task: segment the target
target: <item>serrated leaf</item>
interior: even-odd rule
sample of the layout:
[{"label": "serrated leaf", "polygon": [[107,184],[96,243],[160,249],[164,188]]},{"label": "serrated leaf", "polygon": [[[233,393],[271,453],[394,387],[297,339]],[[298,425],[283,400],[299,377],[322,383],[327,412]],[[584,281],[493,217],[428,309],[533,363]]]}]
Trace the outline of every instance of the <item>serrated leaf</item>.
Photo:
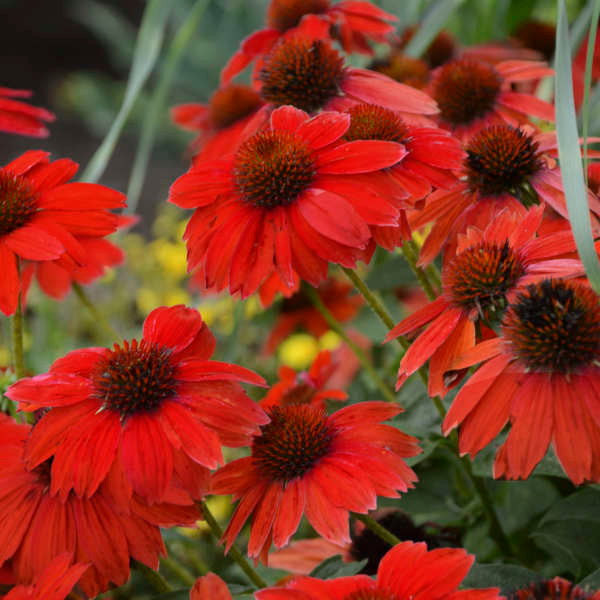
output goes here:
[{"label": "serrated leaf", "polygon": [[543,580],[543,577],[534,571],[515,565],[501,564],[479,564],[475,563],[462,583],[462,587],[467,588],[478,588],[499,587],[501,594],[506,595],[515,590],[529,585],[531,583]]},{"label": "serrated leaf", "polygon": [[344,562],[339,554],[325,560],[312,570],[309,576],[321,579],[329,579],[350,576],[357,574],[365,566],[368,561],[367,559],[357,562]]},{"label": "serrated leaf", "polygon": [[600,267],[593,240],[579,141],[573,95],[571,64],[571,53],[569,43],[568,23],[564,0],[559,0],[559,12],[556,41],[556,66],[555,89],[556,125],[561,173],[571,227],[575,238],[578,252],[590,282],[595,291],[600,293]]}]

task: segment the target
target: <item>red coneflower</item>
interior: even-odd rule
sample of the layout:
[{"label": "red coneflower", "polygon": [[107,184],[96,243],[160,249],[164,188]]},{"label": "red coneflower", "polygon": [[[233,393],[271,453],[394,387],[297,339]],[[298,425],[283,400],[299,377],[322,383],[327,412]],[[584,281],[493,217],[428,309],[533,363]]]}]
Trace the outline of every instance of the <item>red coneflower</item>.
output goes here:
[{"label": "red coneflower", "polygon": [[276,406],[287,406],[291,404],[310,404],[319,408],[325,409],[325,399],[346,400],[348,396],[344,391],[325,387],[336,368],[336,363],[332,361],[330,351],[322,351],[315,358],[309,370],[298,373],[293,369],[287,366],[281,366],[278,373],[280,381],[274,384],[267,394],[260,402],[261,406],[266,409]]},{"label": "red coneflower", "polygon": [[174,473],[185,482],[192,478],[187,491],[195,498],[201,492],[195,482],[206,477],[206,469],[215,468],[222,460],[221,445],[244,446],[268,419],[262,410],[247,396],[238,382],[264,385],[264,379],[252,372],[236,365],[208,360],[214,351],[215,339],[197,311],[180,305],[171,308],[161,307],[151,312],[144,324],[142,339],[114,345],[114,349],[92,348],[74,351],[54,363],[46,374],[20,380],[7,390],[6,395],[20,403],[20,408],[29,411],[44,407],[55,407],[37,423],[27,445],[25,458],[31,470],[52,456],[53,493],[59,491],[63,497],[72,489],[80,497],[91,497],[105,478],[116,458],[122,456],[126,477],[136,493],[150,503],[163,501]]},{"label": "red coneflower", "polygon": [[[301,288],[297,293],[282,301],[278,317],[265,343],[264,352],[272,354],[283,339],[298,329],[304,329],[316,337],[320,337],[329,330],[329,325]],[[316,290],[321,300],[337,321],[343,323],[351,320],[358,312],[363,304],[362,296],[353,293],[353,287],[349,284],[334,278],[328,278]]]},{"label": "red coneflower", "polygon": [[349,511],[364,513],[376,507],[377,496],[398,497],[398,491],[407,491],[417,477],[402,459],[420,453],[416,439],[391,426],[380,424],[401,412],[401,408],[382,402],[364,402],[343,408],[328,417],[317,407],[307,404],[274,406],[268,412],[272,422],[261,428],[261,435],[254,438],[251,448],[251,456],[236,460],[217,471],[212,478],[211,491],[215,494],[233,494],[233,499],[240,501],[223,537],[228,550],[249,517],[253,516],[248,551],[249,556],[260,557],[265,563],[271,542],[277,547],[285,546],[297,528],[304,513],[317,532],[327,540],[341,544],[350,541],[348,521]]},{"label": "red coneflower", "polygon": [[436,549],[428,552],[425,543],[402,542],[393,547],[381,560],[375,581],[366,575],[358,575],[327,580],[321,580],[308,577],[296,577],[284,587],[261,590],[255,593],[257,600],[396,600],[404,598],[415,600],[500,600],[498,588],[458,590],[458,586],[465,577],[474,561],[475,557],[466,553],[464,549],[450,548]]},{"label": "red coneflower", "polygon": [[594,590],[584,589],[567,580],[560,577],[553,577],[555,578],[540,581],[523,588],[518,589],[507,594],[507,600],[600,600],[600,590]]},{"label": "red coneflower", "polygon": [[79,585],[90,598],[107,589],[111,583],[121,585],[128,580],[130,559],[134,558],[154,569],[158,568],[158,555],[166,553],[158,526],[193,525],[200,515],[193,505],[159,504],[149,509],[136,501],[129,502],[121,482],[122,478],[116,461],[107,478],[91,497],[79,497],[72,492],[64,499],[52,494],[53,478],[50,458],[29,471],[23,458],[23,449],[32,430],[30,426],[17,424],[3,414],[0,418],[0,449],[2,456],[0,467],[0,566],[9,560],[17,583],[30,584],[39,579],[52,561],[64,553],[69,553],[72,558],[68,563],[91,563],[90,567],[81,577]]},{"label": "red coneflower", "polygon": [[431,396],[442,396],[462,378],[459,373],[448,373],[455,358],[472,348],[476,342],[476,325],[489,325],[498,319],[519,288],[546,277],[579,277],[585,273],[579,260],[554,257],[574,252],[575,243],[570,231],[535,238],[543,216],[543,207],[533,207],[522,217],[504,209],[484,231],[470,227],[465,236],[459,236],[457,255],[445,265],[442,274],[443,292],[441,296],[405,319],[390,331],[385,341],[428,327],[413,343],[402,358],[398,374],[397,387],[426,362],[430,359],[428,391]]},{"label": "red coneflower", "polygon": [[387,56],[381,59],[375,60],[369,67],[369,69],[383,74],[398,82],[405,84],[418,89],[424,89],[429,81],[429,67],[425,61],[407,55],[395,49]]},{"label": "red coneflower", "polygon": [[290,105],[312,114],[320,110],[339,110],[356,103],[371,103],[397,111],[404,117],[416,123],[432,123],[424,116],[439,113],[436,102],[427,94],[410,86],[399,83],[378,72],[347,66],[342,56],[329,42],[318,37],[318,33],[306,27],[304,32],[282,37],[265,57],[255,82],[263,100],[269,104],[263,108],[259,115],[279,106]]},{"label": "red coneflower", "polygon": [[328,0],[271,0],[267,12],[267,22],[268,28],[257,31],[243,40],[239,49],[232,57],[222,71],[221,82],[227,83],[253,61],[265,55],[282,36],[285,32],[292,32],[300,26],[306,16],[312,15],[316,25],[321,27],[323,37],[328,37],[331,33],[342,45],[346,52],[373,53],[367,41],[385,42],[387,37],[395,28],[390,22],[397,21],[397,17],[380,9],[369,2],[358,0],[343,0],[335,4]]},{"label": "red coneflower", "polygon": [[[389,201],[395,200],[395,204],[400,211],[399,227],[388,227],[375,225],[370,227],[375,243],[391,251],[405,239],[410,239],[411,232],[404,209],[429,194],[434,186],[445,189],[451,189],[458,181],[452,172],[462,166],[465,155],[459,142],[447,132],[439,128],[410,126],[394,111],[376,105],[363,103],[354,105],[346,111],[351,117],[350,127],[343,137],[346,141],[367,140],[377,140],[395,142],[403,145],[407,154],[397,163],[378,174],[377,193]],[[355,175],[349,177],[345,184],[350,189],[360,187],[363,182],[364,175]]]},{"label": "red coneflower", "polygon": [[469,453],[473,456],[497,436],[510,419],[511,428],[506,441],[498,452],[494,467],[494,477],[526,478],[544,455],[551,441],[557,457],[569,478],[576,484],[600,479],[600,310],[598,295],[584,284],[558,279],[546,279],[525,289],[509,307],[503,320],[501,337],[480,343],[455,361],[454,368],[466,368],[480,361],[484,363],[470,378],[457,395],[443,423],[444,436],[459,425],[459,447],[461,454]]},{"label": "red coneflower", "polygon": [[288,105],[273,111],[268,127],[245,140],[233,157],[196,164],[171,187],[169,201],[183,208],[196,208],[184,236],[187,241],[189,271],[200,266],[205,278],[203,288],[229,289],[232,294],[239,291],[244,298],[253,293],[276,269],[287,287],[293,286],[295,273],[315,286],[326,278],[328,261],[353,268],[359,259],[366,258],[371,235],[368,225],[396,225],[399,210],[367,187],[352,190],[342,189],[347,174],[372,173],[373,182],[377,182],[377,172],[398,162],[406,153],[403,146],[394,142],[372,141],[339,142],[351,123],[349,115],[327,111],[311,118],[304,112]]},{"label": "red coneflower", "polygon": [[542,62],[514,60],[504,61],[493,66],[484,62],[465,58],[452,61],[435,70],[432,74],[430,92],[440,108],[439,122],[441,126],[452,131],[454,135],[465,141],[480,129],[489,125],[507,123],[514,126],[528,122],[528,115],[554,122],[554,106],[531,95],[512,91],[511,87],[513,83],[536,80],[553,74],[553,70],[549,68]]},{"label": "red coneflower", "polygon": [[35,137],[47,137],[49,133],[48,129],[45,127],[44,122],[52,122],[56,119],[54,114],[45,109],[29,105],[15,99],[16,98],[31,98],[32,92],[28,90],[18,90],[2,87],[0,87],[0,131]]},{"label": "red coneflower", "polygon": [[[411,214],[409,220],[412,229],[420,228],[433,221],[432,228],[421,250],[419,264],[429,264],[442,249],[446,252],[446,259],[453,258],[457,234],[465,232],[469,225],[483,230],[497,213],[505,207],[522,218],[531,204],[544,204],[568,221],[568,216],[560,169],[556,164],[556,133],[535,134],[528,128],[515,128],[506,124],[489,126],[477,133],[466,147],[467,154],[461,173],[465,180],[459,183],[449,191],[437,190],[428,197],[424,208]],[[588,199],[591,210],[600,216],[600,201],[589,192]]]},{"label": "red coneflower", "polygon": [[3,600],[63,600],[87,569],[89,565],[78,563],[73,565],[73,558],[71,553],[65,553],[57,556],[37,578],[33,585],[27,586],[19,585],[10,590],[3,598]]},{"label": "red coneflower", "polygon": [[46,261],[56,261],[70,268],[85,264],[86,252],[76,238],[82,237],[101,238],[115,231],[118,224],[118,217],[108,210],[125,206],[125,195],[101,185],[86,183],[67,183],[77,171],[77,164],[66,158],[50,163],[47,152],[29,151],[0,169],[0,270],[2,277],[0,288],[0,310],[7,316],[15,312],[21,287],[19,272],[19,261],[35,263]]},{"label": "red coneflower", "polygon": [[171,109],[171,116],[174,122],[183,128],[200,133],[190,146],[196,155],[195,159],[215,159],[234,151],[241,140],[241,135],[252,117],[263,103],[258,93],[251,86],[233,84],[229,84],[217,90],[212,96],[208,104],[190,103],[176,106]]}]

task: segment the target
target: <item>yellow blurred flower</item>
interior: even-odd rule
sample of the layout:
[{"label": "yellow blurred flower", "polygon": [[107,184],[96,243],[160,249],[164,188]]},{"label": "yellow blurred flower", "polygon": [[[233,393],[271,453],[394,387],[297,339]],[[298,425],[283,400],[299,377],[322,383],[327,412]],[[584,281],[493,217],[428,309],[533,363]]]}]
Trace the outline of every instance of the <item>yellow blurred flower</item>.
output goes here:
[{"label": "yellow blurred flower", "polygon": [[279,346],[278,353],[278,357],[280,362],[297,370],[307,369],[319,352],[319,345],[317,341],[313,336],[303,333],[297,333],[289,337]]}]

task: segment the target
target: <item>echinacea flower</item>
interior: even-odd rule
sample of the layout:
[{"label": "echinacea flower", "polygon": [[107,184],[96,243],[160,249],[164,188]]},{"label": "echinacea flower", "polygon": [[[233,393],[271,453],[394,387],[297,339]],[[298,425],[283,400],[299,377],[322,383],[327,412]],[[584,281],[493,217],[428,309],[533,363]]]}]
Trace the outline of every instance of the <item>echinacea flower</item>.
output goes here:
[{"label": "echinacea flower", "polygon": [[528,123],[528,115],[549,121],[554,121],[554,106],[532,95],[513,91],[511,84],[536,80],[553,74],[553,70],[549,68],[542,62],[513,60],[501,62],[493,66],[485,62],[467,58],[452,61],[440,67],[433,72],[429,91],[440,108],[439,120],[440,126],[451,130],[454,135],[465,141],[482,128],[490,125],[507,123],[513,126]]},{"label": "echinacea flower", "polygon": [[377,496],[398,497],[398,491],[405,492],[416,480],[416,476],[403,459],[420,453],[416,439],[391,426],[380,423],[402,412],[400,408],[383,402],[364,402],[343,408],[329,416],[317,407],[309,404],[295,404],[273,407],[268,411],[271,421],[252,442],[251,456],[233,461],[216,472],[212,477],[211,492],[215,494],[233,494],[233,499],[240,501],[223,536],[228,550],[251,514],[252,524],[247,554],[266,562],[271,541],[278,548],[286,545],[298,527],[303,513],[319,534],[327,540],[341,544],[350,542],[348,519],[350,511],[365,513],[375,508]]},{"label": "echinacea flower", "polygon": [[20,262],[25,261],[33,264],[46,261],[56,261],[70,268],[85,264],[86,253],[77,237],[101,238],[115,231],[118,225],[118,217],[109,210],[125,206],[125,195],[101,185],[88,183],[68,183],[78,169],[77,164],[68,159],[61,159],[50,163],[47,151],[29,151],[0,169],[0,271],[2,275],[0,286],[0,311],[9,316],[15,312],[19,295],[22,290],[19,274]]},{"label": "echinacea flower", "polygon": [[402,542],[393,547],[381,560],[375,581],[366,575],[358,575],[326,580],[321,580],[308,577],[296,577],[284,587],[269,588],[255,593],[257,600],[395,600],[406,598],[413,600],[425,600],[433,598],[437,600],[500,600],[498,588],[465,590],[458,587],[469,571],[475,557],[458,548],[445,548],[428,551],[425,543]]},{"label": "echinacea flower", "polygon": [[382,43],[395,28],[389,23],[398,20],[395,16],[365,0],[343,0],[334,4],[329,0],[271,0],[267,12],[267,28],[255,32],[243,40],[238,51],[233,55],[223,70],[221,77],[222,84],[226,84],[252,62],[268,53],[275,43],[287,32],[292,32],[302,23],[303,19],[309,15],[323,26],[324,37],[329,37],[330,31],[340,42],[346,52],[358,52],[368,54],[373,53],[367,41],[368,39]]},{"label": "echinacea flower", "polygon": [[108,588],[110,583],[121,585],[129,579],[130,558],[135,559],[154,569],[158,568],[158,555],[166,553],[158,526],[193,525],[201,514],[192,504],[186,506],[167,503],[146,507],[129,495],[128,490],[123,488],[119,465],[115,462],[109,475],[90,497],[80,497],[71,492],[64,498],[52,493],[53,483],[51,459],[44,461],[32,470],[28,469],[23,457],[24,446],[32,431],[31,426],[17,424],[11,419],[0,413],[0,452],[2,456],[0,473],[0,566],[10,559],[12,571],[18,584],[31,584],[40,579],[50,563],[66,552],[72,557],[68,564],[85,563],[91,565],[80,578],[79,585],[88,596],[93,597]]},{"label": "echinacea flower", "polygon": [[209,572],[205,575],[198,578],[190,591],[190,600],[232,600],[232,597],[225,582],[217,575]]},{"label": "echinacea flower", "polygon": [[542,580],[525,587],[512,591],[507,594],[507,600],[600,600],[600,590],[591,589],[584,589],[565,579],[560,577],[555,577],[551,579]]},{"label": "echinacea flower", "polygon": [[268,127],[249,137],[231,157],[196,164],[171,186],[169,201],[183,208],[196,208],[186,230],[189,271],[200,267],[205,279],[203,288],[229,289],[231,294],[240,292],[243,299],[254,292],[276,270],[287,287],[294,284],[296,274],[315,286],[326,278],[328,261],[352,267],[365,256],[371,235],[369,225],[395,225],[399,209],[381,199],[373,206],[376,194],[368,188],[347,190],[343,185],[347,174],[371,174],[374,182],[380,169],[396,164],[406,152],[402,145],[385,141],[360,141],[339,143],[351,123],[349,115],[333,112],[324,112],[312,118],[306,113],[290,106],[285,106],[273,111]]},{"label": "echinacea flower", "polygon": [[[269,354],[273,353],[283,339],[298,329],[303,329],[316,337],[320,337],[329,330],[329,325],[305,293],[300,288],[294,295],[282,301],[277,319],[265,343],[264,351]],[[349,284],[334,278],[328,278],[315,290],[325,306],[338,322],[345,323],[355,317],[363,304],[362,296],[353,293],[353,287]]]},{"label": "echinacea flower", "polygon": [[[465,148],[467,154],[460,175],[465,179],[449,190],[437,190],[428,196],[424,208],[413,212],[408,219],[411,226],[415,230],[432,222],[432,227],[421,250],[419,265],[429,264],[442,249],[445,253],[445,260],[451,259],[455,252],[457,234],[465,232],[468,226],[484,229],[499,211],[506,208],[523,218],[528,207],[535,204],[544,204],[567,221],[568,215],[560,168],[556,164],[555,157],[557,145],[555,133],[533,133],[530,128],[515,128],[506,124],[485,127],[471,139]],[[600,200],[588,192],[588,200],[591,211],[600,216]]]},{"label": "echinacea flower", "polygon": [[398,82],[378,72],[347,66],[343,57],[327,40],[319,39],[318,34],[308,30],[282,37],[265,57],[262,66],[255,79],[255,84],[263,100],[268,104],[258,113],[256,118],[278,106],[291,105],[312,114],[322,110],[339,110],[357,103],[368,103],[378,105],[399,112],[401,116],[415,124],[431,124],[429,117],[439,112],[436,102],[426,93],[407,85]]},{"label": "echinacea flower", "polygon": [[198,136],[192,143],[191,148],[196,155],[196,159],[215,159],[234,151],[240,142],[242,133],[254,114],[263,104],[259,94],[250,86],[235,84],[229,84],[217,90],[212,96],[208,104],[189,103],[176,106],[171,109],[171,116],[174,122],[185,129],[198,132]]},{"label": "echinacea flower", "polygon": [[[406,123],[398,113],[380,106],[361,103],[351,107],[346,111],[351,117],[350,127],[344,136],[345,141],[368,140],[388,141],[402,144],[407,153],[395,164],[385,169],[378,175],[377,186],[377,193],[389,202],[394,201],[401,214],[396,227],[374,225],[370,227],[374,241],[379,245],[391,251],[405,239],[410,239],[411,233],[404,209],[412,206],[431,192],[433,187],[447,189],[451,189],[458,183],[453,171],[461,168],[465,155],[459,142],[444,130],[433,127],[416,127]],[[363,175],[353,175],[348,178],[346,185],[360,187],[363,183]]]},{"label": "echinacea flower", "polygon": [[32,585],[18,585],[11,589],[6,595],[2,596],[2,600],[63,600],[87,569],[89,565],[82,563],[73,564],[72,553],[62,553],[52,560],[36,579]]},{"label": "echinacea flower", "polygon": [[278,373],[279,381],[275,383],[260,403],[263,408],[267,409],[273,406],[286,406],[292,404],[309,404],[325,409],[325,400],[330,399],[341,401],[346,400],[348,396],[344,391],[326,387],[329,379],[336,369],[336,363],[332,361],[331,352],[322,350],[316,357],[309,370],[299,373],[287,366],[281,366]]},{"label": "echinacea flower", "polygon": [[459,236],[456,256],[446,264],[442,272],[442,295],[402,321],[388,333],[385,341],[426,328],[416,339],[403,356],[398,373],[397,387],[401,386],[408,377],[429,360],[428,392],[430,396],[442,396],[462,379],[464,373],[449,373],[454,360],[476,344],[476,327],[496,322],[518,290],[529,284],[547,277],[580,277],[585,273],[579,260],[560,257],[575,251],[575,243],[570,231],[535,237],[543,217],[543,207],[532,207],[523,218],[505,209],[483,230],[468,228],[466,235]]},{"label": "echinacea flower", "polygon": [[498,451],[494,466],[494,476],[525,480],[544,456],[550,444],[568,477],[576,484],[600,480],[600,307],[598,294],[582,283],[560,279],[546,279],[526,287],[510,305],[503,320],[500,337],[482,342],[455,360],[454,368],[466,368],[476,363],[483,363],[458,393],[444,420],[442,428],[444,435],[459,426],[459,449],[461,454],[475,455],[495,438],[510,420],[510,429],[507,439]]},{"label": "echinacea flower", "polygon": [[53,122],[56,116],[48,110],[26,104],[16,98],[29,98],[33,93],[28,90],[18,90],[2,87],[0,87],[0,131],[34,137],[46,137],[50,134],[43,122]]},{"label": "echinacea flower", "polygon": [[52,456],[53,493],[60,491],[63,498],[72,488],[78,497],[88,498],[94,494],[119,455],[122,457],[125,474],[134,491],[150,504],[164,500],[174,474],[180,478],[192,497],[198,497],[197,479],[206,478],[206,469],[214,469],[222,460],[221,445],[244,446],[268,419],[262,409],[248,397],[238,382],[264,385],[264,380],[253,372],[232,364],[208,360],[214,351],[215,339],[197,311],[181,305],[169,308],[163,307],[151,311],[144,324],[142,339],[115,344],[113,348],[89,348],[72,352],[55,362],[47,373],[18,381],[5,392],[25,410],[52,407],[38,422],[27,445],[25,458],[31,470]]}]

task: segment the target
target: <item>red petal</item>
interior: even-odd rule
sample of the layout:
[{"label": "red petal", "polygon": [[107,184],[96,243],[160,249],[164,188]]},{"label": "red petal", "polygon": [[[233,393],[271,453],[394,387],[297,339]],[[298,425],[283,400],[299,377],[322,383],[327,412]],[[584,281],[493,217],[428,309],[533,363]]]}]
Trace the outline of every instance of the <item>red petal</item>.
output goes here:
[{"label": "red petal", "polygon": [[282,497],[279,504],[279,510],[273,525],[273,543],[278,548],[287,545],[291,537],[298,528],[305,506],[305,489],[304,484],[300,478],[296,478],[289,482],[286,486]]},{"label": "red petal", "polygon": [[32,184],[35,191],[40,191],[44,189],[49,189],[68,182],[76,173],[78,169],[78,164],[71,160],[66,158],[57,160],[51,163],[39,165],[32,173],[27,176],[28,179]]},{"label": "red petal", "polygon": [[374,140],[359,140],[341,144],[331,148],[320,151],[317,156],[317,170],[319,175],[330,174],[342,174],[365,173],[375,171],[392,166],[401,160],[408,153],[403,145],[393,142]]},{"label": "red petal", "polygon": [[318,150],[332,143],[342,137],[348,129],[350,125],[350,114],[342,113],[331,111],[325,111],[301,124],[297,131],[297,135],[303,139],[310,145],[313,150]]},{"label": "red petal", "polygon": [[177,379],[184,381],[193,382],[216,381],[236,381],[248,383],[263,387],[267,387],[266,382],[263,377],[245,368],[235,365],[223,362],[215,361],[204,361],[191,358],[182,362],[179,366],[177,373]]},{"label": "red petal", "polygon": [[99,184],[77,182],[64,184],[41,192],[39,199],[39,206],[45,209],[75,211],[91,211],[95,210],[121,208],[126,206],[126,196],[120,192]]},{"label": "red petal", "polygon": [[190,591],[190,600],[233,600],[227,586],[223,580],[213,573],[208,573],[207,575],[199,577]]},{"label": "red petal", "polygon": [[0,239],[0,273],[2,273],[3,280],[0,286],[0,309],[6,316],[10,316],[16,311],[20,286],[15,254],[5,245],[3,240]]},{"label": "red petal", "polygon": [[186,308],[183,304],[171,307],[160,307],[152,311],[145,320],[143,330],[143,337],[147,340],[168,348],[175,352],[181,352],[194,341],[203,325],[202,317],[196,309]]},{"label": "red petal", "polygon": [[350,204],[335,194],[321,190],[306,190],[297,201],[297,205],[303,217],[314,229],[326,237],[346,246],[363,248],[370,237],[370,231],[366,224],[356,213]]},{"label": "red petal", "polygon": [[554,122],[555,118],[555,110],[553,105],[540,99],[528,94],[524,94],[513,92],[502,92],[498,98],[497,102],[511,109],[549,121]]},{"label": "red petal", "polygon": [[138,413],[126,420],[123,430],[121,447],[123,463],[127,477],[136,492],[151,504],[162,500],[171,480],[173,470],[172,453],[172,447],[164,431],[157,415]]},{"label": "red petal", "polygon": [[395,326],[387,335],[384,341],[386,343],[400,336],[420,328],[434,319],[444,311],[448,309],[449,305],[446,299],[442,295],[419,310],[418,310]]},{"label": "red petal", "polygon": [[39,163],[46,164],[49,162],[50,153],[38,150],[29,150],[19,157],[8,163],[3,168],[17,175],[23,175]]},{"label": "red petal", "polygon": [[170,187],[168,201],[182,208],[187,209],[208,205],[214,202],[219,195],[232,193],[233,189],[232,172],[232,165],[230,161],[221,160],[205,163],[200,167],[194,167],[187,173],[179,177]]},{"label": "red petal", "polygon": [[289,105],[278,107],[273,111],[270,120],[272,130],[283,130],[295,134],[302,123],[303,123],[309,119],[309,115],[305,112],[299,109]]},{"label": "red petal", "polygon": [[190,410],[173,401],[165,401],[161,408],[161,417],[166,419],[179,438],[183,451],[196,462],[210,469],[214,469],[223,462],[220,439],[214,431],[204,426],[196,420]]},{"label": "red petal", "polygon": [[32,260],[52,260],[57,258],[64,253],[65,249],[59,241],[40,226],[32,225],[25,225],[4,236],[4,243],[16,254],[25,259]]}]

